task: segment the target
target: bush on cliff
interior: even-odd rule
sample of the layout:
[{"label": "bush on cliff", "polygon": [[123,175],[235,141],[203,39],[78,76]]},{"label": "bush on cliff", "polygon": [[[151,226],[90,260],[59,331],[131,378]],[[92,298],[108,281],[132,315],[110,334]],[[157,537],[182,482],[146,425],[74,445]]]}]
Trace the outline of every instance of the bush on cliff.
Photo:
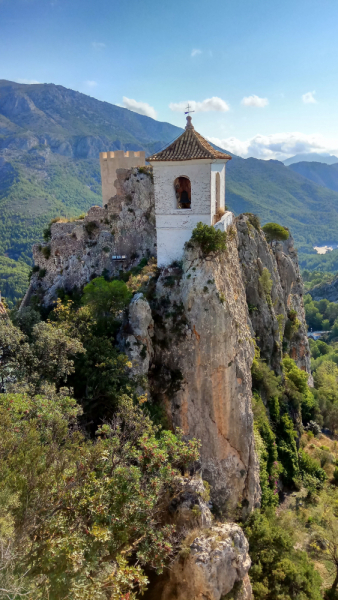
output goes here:
[{"label": "bush on cliff", "polygon": [[272,241],[283,241],[289,239],[289,230],[284,227],[276,223],[271,222],[264,225],[262,229],[268,242],[272,243]]},{"label": "bush on cliff", "polygon": [[212,253],[220,253],[226,251],[226,246],[227,234],[226,232],[209,225],[204,224],[200,221],[195,228],[192,233],[191,241],[197,243],[200,247],[204,255],[206,256]]}]

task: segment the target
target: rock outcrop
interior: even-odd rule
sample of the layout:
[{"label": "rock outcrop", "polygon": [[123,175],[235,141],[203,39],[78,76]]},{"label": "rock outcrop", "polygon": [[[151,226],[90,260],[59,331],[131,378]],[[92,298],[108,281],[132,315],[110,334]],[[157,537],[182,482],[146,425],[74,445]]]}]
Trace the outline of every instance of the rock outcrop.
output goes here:
[{"label": "rock outcrop", "polygon": [[[241,504],[243,514],[251,511],[260,502],[259,470],[254,447],[253,418],[251,407],[251,366],[254,354],[254,345],[251,335],[246,301],[237,249],[237,235],[233,227],[228,243],[228,250],[224,255],[206,261],[196,247],[185,251],[183,264],[162,270],[157,281],[155,292],[149,301],[153,320],[141,316],[149,313],[144,307],[144,300],[140,304],[140,317],[136,318],[137,305],[132,304],[126,341],[132,336],[137,337],[134,322],[142,322],[142,347],[133,344],[133,351],[143,353],[143,366],[149,361],[150,367],[148,375],[151,401],[165,408],[168,425],[173,428],[181,428],[187,437],[195,437],[201,440],[201,470],[203,479],[207,480],[211,487],[211,498],[216,510],[222,515],[233,515]],[[134,354],[131,358],[136,367],[142,361]]]},{"label": "rock outcrop", "polygon": [[276,373],[280,373],[281,360],[284,352],[288,352],[300,368],[310,373],[310,353],[307,336],[307,330],[303,302],[303,287],[297,259],[297,255],[291,235],[283,244],[279,243],[272,248],[266,241],[264,234],[253,217],[249,215],[241,215],[236,219],[238,234],[238,249],[243,275],[243,279],[252,328],[262,357],[274,369]]},{"label": "rock outcrop", "polygon": [[338,278],[336,275],[330,283],[324,283],[314,286],[309,292],[313,300],[318,301],[325,299],[329,300],[331,302],[338,302]]},{"label": "rock outcrop", "polygon": [[159,579],[146,596],[146,600],[200,600],[204,599],[213,600],[223,600],[229,592],[234,591],[233,599],[242,600],[249,600],[253,598],[248,572],[251,565],[248,543],[241,528],[232,522],[224,524],[215,525],[198,533],[192,532],[187,536],[181,551],[181,556],[172,565],[165,577]]},{"label": "rock outcrop", "polygon": [[33,246],[34,270],[30,286],[23,302],[23,306],[28,303],[31,296],[35,294],[45,307],[56,301],[59,290],[72,291],[76,288],[80,289],[93,278],[104,274],[109,277],[118,274],[120,269],[127,270],[138,263],[142,257],[156,256],[156,239],[152,175],[149,170],[136,168],[129,170],[121,169],[117,171],[116,194],[104,207],[94,206],[83,219],[69,222],[59,221],[51,225],[51,240],[45,244]]},{"label": "rock outcrop", "polygon": [[[162,595],[161,600],[196,600],[202,598],[207,598],[211,600],[220,600],[233,589],[234,585],[244,580],[248,573],[251,563],[249,555],[249,545],[241,528],[232,522],[211,527],[207,532],[203,532],[193,540],[188,549],[190,551],[188,557],[182,561],[176,561],[170,571],[170,579]],[[245,600],[250,600],[252,596],[250,583],[247,578],[245,582],[246,592]]]},{"label": "rock outcrop", "polygon": [[241,528],[233,522],[221,523],[213,523],[213,518],[207,503],[209,493],[199,476],[177,478],[176,487],[168,491],[165,521],[175,525],[177,534],[181,541],[180,551],[173,562],[160,577],[153,578],[144,600],[200,600],[204,598],[211,600],[222,600],[230,591],[234,600],[252,600],[252,592],[248,572],[251,565],[248,543]]}]

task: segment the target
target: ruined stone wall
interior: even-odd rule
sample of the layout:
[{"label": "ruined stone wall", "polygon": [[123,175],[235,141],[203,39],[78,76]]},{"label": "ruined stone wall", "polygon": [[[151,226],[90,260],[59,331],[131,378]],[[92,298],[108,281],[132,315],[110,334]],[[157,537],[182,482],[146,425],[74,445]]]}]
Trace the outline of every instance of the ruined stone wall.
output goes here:
[{"label": "ruined stone wall", "polygon": [[[153,186],[150,171],[140,172],[135,168],[130,170],[118,170],[115,185],[116,195],[110,200],[105,208],[97,206],[92,207],[84,219],[71,222],[58,222],[51,225],[51,241],[33,246],[34,267],[39,271],[34,272],[29,289],[22,304],[28,304],[32,295],[36,295],[45,307],[56,301],[59,288],[69,292],[76,287],[80,289],[93,278],[105,274],[111,277],[122,269],[127,270],[138,263],[142,258],[156,256],[156,241]],[[124,259],[115,259],[123,255]]]},{"label": "ruined stone wall", "polygon": [[110,199],[116,194],[114,186],[117,176],[117,169],[125,169],[129,170],[132,168],[145,166],[145,151],[140,151],[136,152],[132,151],[125,152],[121,151],[105,152],[100,152],[100,161],[101,173],[102,189],[103,205],[107,204]]}]

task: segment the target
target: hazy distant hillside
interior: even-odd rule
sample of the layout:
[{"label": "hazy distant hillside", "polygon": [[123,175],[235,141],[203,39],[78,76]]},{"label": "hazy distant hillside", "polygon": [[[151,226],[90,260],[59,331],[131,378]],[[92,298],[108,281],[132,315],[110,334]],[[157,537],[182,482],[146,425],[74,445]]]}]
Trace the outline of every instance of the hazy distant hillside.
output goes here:
[{"label": "hazy distant hillside", "polygon": [[297,246],[308,245],[321,245],[328,241],[333,242],[338,239],[338,193],[322,187],[316,184],[295,172],[278,161],[264,161],[252,158],[245,160],[235,156],[227,166],[227,180],[226,201],[229,207],[236,212],[256,212],[260,217],[262,222],[275,221],[289,227],[296,240]]},{"label": "hazy distant hillside", "polygon": [[292,164],[300,162],[319,162],[324,163],[329,165],[331,164],[338,163],[338,157],[333,155],[316,153],[304,153],[302,154],[298,154],[283,161],[286,166],[290,166]]},{"label": "hazy distant hillside", "polygon": [[290,165],[289,168],[317,184],[328,188],[338,192],[338,163],[330,165],[318,162],[301,162]]},{"label": "hazy distant hillside", "polygon": [[[99,161],[99,151],[119,149],[145,149],[147,153],[157,150],[177,137],[182,130],[170,124],[160,122],[54,84],[29,85],[0,81],[0,259],[0,285],[5,286],[7,298],[15,299],[25,289],[31,256],[31,244],[42,239],[43,229],[51,218],[60,215],[73,216],[85,211],[92,205],[102,203]],[[227,168],[226,202],[236,214],[244,211],[257,213],[263,222],[274,220],[290,227],[298,245],[303,245],[308,253],[313,245],[338,241],[338,193],[318,185],[277,161],[265,161],[254,159],[243,159],[234,156]],[[198,114],[194,121],[198,128]],[[18,271],[14,278],[16,266]]]}]

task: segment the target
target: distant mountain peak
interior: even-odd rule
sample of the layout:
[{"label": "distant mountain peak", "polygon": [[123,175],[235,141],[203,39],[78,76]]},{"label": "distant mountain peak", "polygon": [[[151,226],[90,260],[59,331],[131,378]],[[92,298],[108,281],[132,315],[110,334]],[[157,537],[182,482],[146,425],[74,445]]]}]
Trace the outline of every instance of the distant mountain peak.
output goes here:
[{"label": "distant mountain peak", "polygon": [[287,159],[283,161],[285,166],[289,166],[292,164],[302,162],[317,162],[324,163],[329,165],[333,164],[338,163],[338,157],[331,155],[327,153],[301,153]]}]

